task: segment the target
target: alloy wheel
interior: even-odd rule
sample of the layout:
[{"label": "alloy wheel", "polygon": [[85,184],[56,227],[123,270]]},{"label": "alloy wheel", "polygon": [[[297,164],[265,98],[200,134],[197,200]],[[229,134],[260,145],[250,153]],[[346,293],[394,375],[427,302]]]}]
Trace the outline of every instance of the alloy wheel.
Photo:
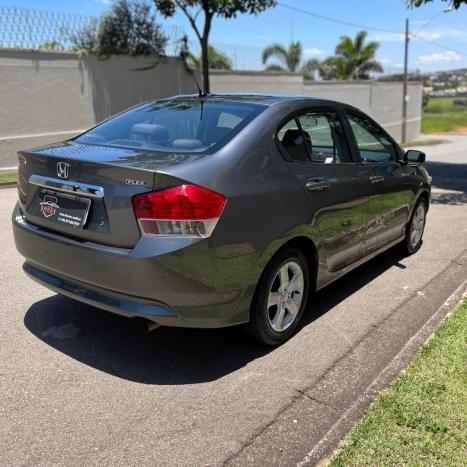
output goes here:
[{"label": "alloy wheel", "polygon": [[424,228],[425,220],[425,210],[423,204],[419,204],[414,214],[411,225],[410,230],[410,241],[412,248],[415,248],[418,244],[422,236]]},{"label": "alloy wheel", "polygon": [[294,261],[289,261],[281,266],[275,276],[269,293],[267,305],[267,312],[269,323],[273,330],[277,332],[283,332],[294,322],[300,309],[303,300],[304,288],[304,277],[302,269],[298,263]]}]

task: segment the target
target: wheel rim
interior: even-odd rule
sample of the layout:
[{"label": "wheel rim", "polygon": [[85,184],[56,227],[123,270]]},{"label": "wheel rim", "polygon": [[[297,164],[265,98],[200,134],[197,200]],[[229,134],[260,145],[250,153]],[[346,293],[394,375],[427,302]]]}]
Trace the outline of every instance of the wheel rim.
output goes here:
[{"label": "wheel rim", "polygon": [[281,266],[273,280],[268,298],[267,308],[267,312],[269,323],[273,330],[277,332],[283,332],[294,322],[298,314],[303,300],[304,286],[304,277],[302,269],[299,264],[293,261],[289,261]]},{"label": "wheel rim", "polygon": [[423,204],[420,204],[417,208],[414,214],[411,225],[410,234],[410,239],[411,245],[414,249],[417,246],[422,236],[424,227],[425,219],[425,210]]}]

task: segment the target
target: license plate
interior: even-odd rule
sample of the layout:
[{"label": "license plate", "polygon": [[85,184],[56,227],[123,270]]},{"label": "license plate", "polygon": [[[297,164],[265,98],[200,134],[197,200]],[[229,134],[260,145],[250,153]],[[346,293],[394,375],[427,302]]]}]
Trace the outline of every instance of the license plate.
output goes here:
[{"label": "license plate", "polygon": [[62,225],[74,228],[81,229],[86,223],[89,211],[91,200],[89,199],[43,189],[39,193],[33,208],[34,214],[38,216],[43,217],[49,221]]}]

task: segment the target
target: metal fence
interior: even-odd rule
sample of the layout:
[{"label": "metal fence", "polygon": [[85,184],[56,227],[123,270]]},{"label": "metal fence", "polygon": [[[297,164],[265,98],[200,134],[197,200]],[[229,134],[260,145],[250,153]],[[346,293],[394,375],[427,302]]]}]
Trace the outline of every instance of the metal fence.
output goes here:
[{"label": "metal fence", "polygon": [[[62,12],[46,11],[10,6],[0,6],[0,47],[6,48],[68,50],[72,47],[70,38],[91,24],[95,17]],[[168,40],[165,49],[166,55],[178,55],[184,30],[176,26],[165,26],[162,31]]]}]

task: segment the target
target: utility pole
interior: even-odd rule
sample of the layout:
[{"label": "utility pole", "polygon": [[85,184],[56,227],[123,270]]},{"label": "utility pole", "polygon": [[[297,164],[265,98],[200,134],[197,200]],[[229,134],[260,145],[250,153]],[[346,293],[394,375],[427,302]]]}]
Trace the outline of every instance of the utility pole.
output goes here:
[{"label": "utility pole", "polygon": [[401,134],[402,143],[406,142],[407,130],[407,104],[409,99],[407,87],[408,87],[408,62],[409,40],[409,20],[407,17],[405,28],[405,40],[404,63],[403,86],[402,118],[402,136]]}]

